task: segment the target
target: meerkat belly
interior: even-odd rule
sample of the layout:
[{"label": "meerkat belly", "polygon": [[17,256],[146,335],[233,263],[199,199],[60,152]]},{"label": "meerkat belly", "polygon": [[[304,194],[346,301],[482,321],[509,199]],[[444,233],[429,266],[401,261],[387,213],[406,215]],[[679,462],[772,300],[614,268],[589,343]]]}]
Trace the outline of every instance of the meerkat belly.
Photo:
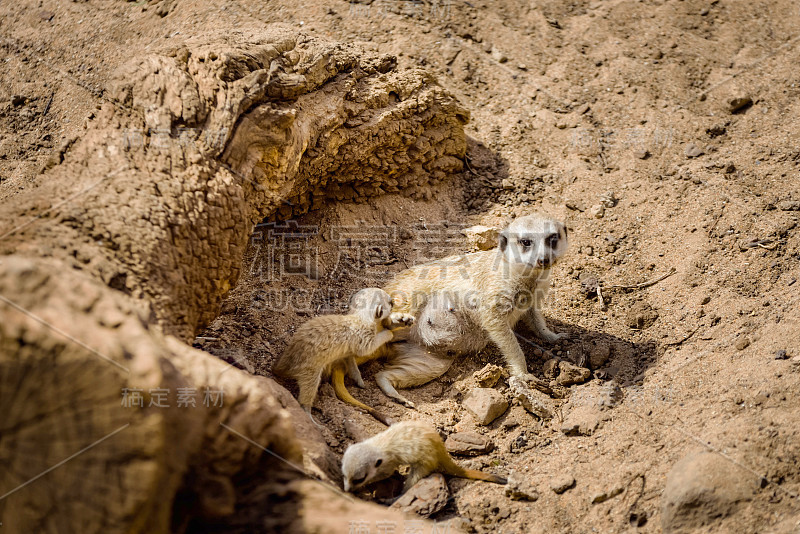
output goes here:
[{"label": "meerkat belly", "polygon": [[508,322],[509,326],[513,329],[523,317],[525,313],[527,313],[528,309],[524,309],[514,308],[508,316]]},{"label": "meerkat belly", "polygon": [[536,282],[529,286],[526,284],[519,287],[514,296],[513,301],[508,316],[508,324],[513,329],[521,319],[535,307],[537,302],[537,295],[542,289]]}]

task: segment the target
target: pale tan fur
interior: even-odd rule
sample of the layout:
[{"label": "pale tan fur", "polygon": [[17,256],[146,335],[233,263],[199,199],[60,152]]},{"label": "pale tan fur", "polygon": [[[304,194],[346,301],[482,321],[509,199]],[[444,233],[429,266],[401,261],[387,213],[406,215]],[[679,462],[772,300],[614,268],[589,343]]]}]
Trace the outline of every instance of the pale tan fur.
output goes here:
[{"label": "pale tan fur", "polygon": [[[554,342],[566,334],[556,334],[549,330],[541,313],[541,307],[549,289],[550,268],[567,250],[567,230],[563,223],[546,217],[533,215],[519,218],[501,233],[499,247],[493,250],[453,256],[416,266],[401,272],[384,288],[392,297],[395,311],[419,317],[434,294],[446,292],[458,312],[466,315],[473,330],[477,327],[483,335],[472,335],[467,339],[456,337],[455,345],[459,352],[481,350],[490,340],[500,349],[512,375],[528,380],[537,381],[528,371],[523,351],[513,329],[522,318],[537,335],[548,342]],[[376,375],[376,382],[387,395],[410,407],[412,403],[396,391],[396,387],[408,387],[423,384],[443,374],[452,362],[442,355],[447,345],[428,345],[412,329],[407,342],[391,344],[386,368]],[[424,328],[424,321],[417,321],[414,329]],[[360,361],[383,354],[378,353],[358,360]]]},{"label": "pale tan fur", "polygon": [[367,288],[356,293],[351,300],[350,309],[348,315],[330,315],[313,318],[299,327],[282,355],[273,367],[273,372],[277,375],[297,380],[299,388],[298,401],[308,412],[312,407],[323,373],[329,373],[332,366],[338,362],[343,362],[352,378],[364,386],[354,358],[370,355],[393,338],[392,331],[384,329],[383,324],[391,315],[392,305],[388,294],[379,288]]},{"label": "pale tan fur", "polygon": [[503,484],[507,481],[501,477],[475,470],[466,469],[456,464],[449,455],[439,434],[433,426],[423,421],[403,421],[364,441],[350,446],[343,455],[342,464],[345,491],[353,491],[372,483],[388,478],[401,466],[410,466],[409,474],[405,481],[403,491],[407,491],[423,478],[434,472],[439,472],[460,477],[488,481]]}]

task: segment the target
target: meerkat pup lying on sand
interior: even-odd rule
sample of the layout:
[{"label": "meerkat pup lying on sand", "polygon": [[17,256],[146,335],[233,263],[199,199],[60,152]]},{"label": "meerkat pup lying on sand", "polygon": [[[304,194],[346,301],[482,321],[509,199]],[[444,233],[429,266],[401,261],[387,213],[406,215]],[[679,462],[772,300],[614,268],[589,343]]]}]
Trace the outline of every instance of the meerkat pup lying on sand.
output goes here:
[{"label": "meerkat pup lying on sand", "polygon": [[[298,400],[305,410],[310,413],[323,373],[329,373],[333,365],[345,366],[350,377],[363,387],[363,381],[354,358],[372,354],[393,338],[392,332],[384,328],[384,323],[392,318],[392,304],[388,294],[379,288],[367,288],[359,291],[351,297],[349,313],[345,315],[327,315],[314,318],[301,325],[291,339],[286,349],[273,367],[273,372],[277,375],[297,380],[299,388]],[[366,406],[361,405],[379,420],[385,419],[381,414]],[[413,318],[402,315],[395,316],[398,320],[407,323],[413,322]]]},{"label": "meerkat pup lying on sand", "polygon": [[[447,337],[437,328],[427,334],[422,331],[430,327],[426,318],[418,321],[411,330],[405,343],[394,343],[388,347],[387,366],[375,376],[379,387],[390,397],[410,407],[415,406],[395,389],[421,385],[445,373],[454,359],[444,357],[446,350],[469,352],[480,350],[489,342],[494,343],[504,356],[511,374],[545,388],[540,380],[529,374],[522,349],[513,330],[520,319],[524,320],[538,337],[552,343],[565,335],[552,332],[546,324],[540,309],[550,287],[550,269],[565,253],[568,247],[567,228],[563,223],[547,217],[532,215],[515,219],[500,235],[498,249],[454,256],[415,266],[401,272],[384,288],[392,297],[395,311],[419,317],[425,313],[442,316],[442,299],[448,299],[448,309],[452,308],[455,334],[449,342],[441,343]],[[446,297],[434,297],[438,292]],[[428,304],[434,307],[426,312]],[[458,334],[468,330],[469,335]]]},{"label": "meerkat pup lying on sand", "polygon": [[507,481],[499,476],[461,467],[454,462],[446,450],[441,437],[431,424],[420,421],[404,421],[393,425],[384,431],[362,442],[352,445],[345,451],[342,461],[345,491],[357,490],[369,484],[389,478],[401,466],[408,465],[410,470],[403,487],[403,492],[407,491],[423,478],[434,472],[439,472],[454,476],[503,484]]}]

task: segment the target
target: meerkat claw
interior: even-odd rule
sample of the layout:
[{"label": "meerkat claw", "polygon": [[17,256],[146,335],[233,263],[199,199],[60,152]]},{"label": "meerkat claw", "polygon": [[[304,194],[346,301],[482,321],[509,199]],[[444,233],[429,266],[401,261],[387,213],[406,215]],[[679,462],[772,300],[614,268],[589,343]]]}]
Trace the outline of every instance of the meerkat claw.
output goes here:
[{"label": "meerkat claw", "polygon": [[408,327],[414,324],[415,320],[414,316],[410,314],[396,312],[391,314],[388,319],[386,323],[386,328],[393,329]]}]

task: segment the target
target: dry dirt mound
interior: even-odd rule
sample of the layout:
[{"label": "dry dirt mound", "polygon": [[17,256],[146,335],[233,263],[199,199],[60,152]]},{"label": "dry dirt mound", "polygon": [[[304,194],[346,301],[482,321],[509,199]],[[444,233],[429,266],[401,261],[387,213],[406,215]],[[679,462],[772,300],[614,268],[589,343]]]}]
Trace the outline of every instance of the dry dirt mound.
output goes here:
[{"label": "dry dirt mound", "polygon": [[[376,195],[386,189],[420,191],[462,166],[466,113],[422,71],[395,71],[393,59],[275,28],[254,33],[203,39],[175,50],[130,61],[111,81],[112,95],[83,135],[48,164],[31,192],[6,198],[2,212],[0,387],[3,391],[2,458],[13,469],[3,476],[0,508],[3,526],[15,532],[47,530],[137,531],[232,530],[343,531],[354,513],[369,519],[402,521],[401,515],[343,498],[335,485],[339,478],[337,459],[287,392],[269,379],[248,375],[182,343],[176,336],[190,340],[206,319],[216,315],[222,296],[236,283],[251,226],[290,205],[289,214],[301,212],[328,197]],[[25,487],[67,460],[74,460],[50,476],[48,492]],[[332,525],[314,512],[325,506],[341,520]],[[304,480],[306,474],[318,479],[323,488]]]}]

